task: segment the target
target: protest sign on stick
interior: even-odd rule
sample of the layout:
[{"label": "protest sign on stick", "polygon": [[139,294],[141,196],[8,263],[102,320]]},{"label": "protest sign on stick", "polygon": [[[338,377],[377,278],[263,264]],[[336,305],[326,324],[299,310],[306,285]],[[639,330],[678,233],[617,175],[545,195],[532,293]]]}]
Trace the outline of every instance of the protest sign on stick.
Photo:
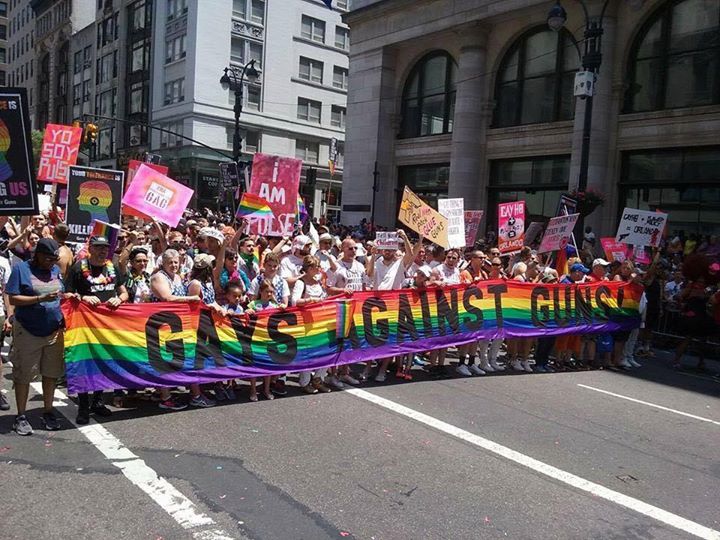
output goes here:
[{"label": "protest sign on stick", "polygon": [[376,234],[375,244],[377,249],[381,250],[388,249],[396,250],[400,244],[400,240],[397,232],[392,231],[377,231]]},{"label": "protest sign on stick", "polygon": [[629,208],[624,208],[621,220],[619,224],[616,236],[616,241],[637,246],[647,246],[658,247],[662,237],[667,221],[668,214]]},{"label": "protest sign on stick", "polygon": [[68,189],[66,212],[66,222],[69,229],[68,242],[85,243],[93,230],[93,221],[98,220],[115,225],[120,224],[121,203],[124,175],[122,171],[74,166],[69,166]]},{"label": "protest sign on stick", "polygon": [[137,171],[130,187],[127,191],[122,201],[123,205],[137,211],[172,227],[176,227],[194,192],[193,190],[171,179],[165,175],[152,169],[147,164],[142,164]]},{"label": "protest sign on stick", "polygon": [[81,127],[52,124],[47,124],[45,130],[38,169],[37,180],[64,184],[68,182],[69,167],[76,164],[83,131]]},{"label": "protest sign on stick", "polygon": [[445,248],[449,248],[448,237],[448,224],[447,219],[425,203],[410,189],[406,186],[403,193],[398,217],[399,221],[430,241]]},{"label": "protest sign on stick", "polygon": [[623,262],[627,257],[628,245],[616,241],[614,237],[605,237],[600,239],[601,245],[608,261],[613,261]]},{"label": "protest sign on stick", "polygon": [[551,218],[545,230],[538,253],[542,253],[564,249],[579,217],[579,214],[572,214]]},{"label": "protest sign on stick", "polygon": [[484,212],[483,210],[464,210],[465,230],[465,246],[471,247],[475,244]]},{"label": "protest sign on stick", "polygon": [[267,201],[272,211],[272,215],[264,216],[251,216],[247,218],[249,234],[257,234],[269,236],[288,236],[292,234],[297,213],[297,202],[302,165],[302,160],[265,154],[256,153],[253,159],[250,192]]},{"label": "protest sign on stick", "polygon": [[453,198],[451,199],[438,199],[438,210],[440,214],[447,218],[448,222],[448,241],[450,248],[461,248],[466,245],[465,232],[464,209],[464,198]]},{"label": "protest sign on stick", "polygon": [[520,251],[524,244],[525,205],[524,201],[511,202],[498,204],[498,247],[502,255],[512,254]]}]

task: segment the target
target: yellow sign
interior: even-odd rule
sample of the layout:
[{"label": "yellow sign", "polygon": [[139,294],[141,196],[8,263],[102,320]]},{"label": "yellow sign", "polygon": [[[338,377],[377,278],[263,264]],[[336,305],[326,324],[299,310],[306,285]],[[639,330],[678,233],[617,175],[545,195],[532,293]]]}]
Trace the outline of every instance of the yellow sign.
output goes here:
[{"label": "yellow sign", "polygon": [[448,236],[448,220],[424,202],[411,190],[405,186],[400,208],[399,215],[399,221],[430,241],[447,249],[449,247]]}]

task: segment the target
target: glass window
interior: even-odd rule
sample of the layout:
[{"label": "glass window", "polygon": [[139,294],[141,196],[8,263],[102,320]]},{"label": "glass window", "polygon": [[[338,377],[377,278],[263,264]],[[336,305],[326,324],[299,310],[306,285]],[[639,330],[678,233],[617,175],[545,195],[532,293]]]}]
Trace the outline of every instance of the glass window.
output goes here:
[{"label": "glass window", "polygon": [[629,66],[630,84],[626,93],[625,112],[639,112],[720,103],[720,3],[713,0],[685,0],[678,2],[668,2],[658,9],[639,34],[633,49],[633,56]]},{"label": "glass window", "polygon": [[398,172],[399,190],[401,191],[406,186],[411,189],[425,201],[432,206],[437,208],[437,199],[447,197],[448,189],[450,166],[447,162],[446,163],[433,164],[406,166],[399,167]]},{"label": "glass window", "polygon": [[309,163],[318,163],[319,157],[319,143],[300,139],[296,139],[296,150],[295,157]]},{"label": "glass window", "polygon": [[331,108],[331,126],[338,127],[344,129],[346,122],[346,108],[344,107],[333,105]]},{"label": "glass window", "polygon": [[339,26],[335,26],[335,47],[347,50],[349,49],[350,42],[349,37],[349,30]]},{"label": "glass window", "polygon": [[165,93],[164,104],[167,105],[184,101],[184,77],[176,80],[171,81],[165,84]]},{"label": "glass window", "polygon": [[348,69],[336,66],[334,66],[333,71],[333,87],[346,90],[348,87]]},{"label": "glass window", "polygon": [[300,57],[299,62],[299,78],[305,80],[317,83],[322,85],[323,79],[323,63],[319,61],[303,57]]},{"label": "glass window", "polygon": [[180,59],[186,57],[186,35],[182,34],[166,41],[166,64]]},{"label": "glass window", "polygon": [[544,28],[537,28],[518,40],[508,52],[502,62],[498,75],[495,93],[497,105],[495,112],[494,126],[499,127],[547,122],[572,119],[574,115],[574,100],[573,96],[574,78],[578,63],[578,58],[575,46],[569,33],[564,30],[557,32]]},{"label": "glass window", "polygon": [[256,85],[247,85],[246,88],[246,94],[245,107],[252,110],[260,110],[261,96],[261,91],[260,86]]},{"label": "glass window", "polygon": [[299,119],[318,124],[321,122],[321,111],[322,105],[320,102],[304,98],[298,98],[297,115]]},{"label": "glass window", "polygon": [[242,19],[246,19],[247,13],[247,0],[233,0],[233,16],[236,16]]},{"label": "glass window", "polygon": [[304,38],[324,43],[325,39],[325,23],[324,21],[304,15],[303,14],[301,22],[301,36]]},{"label": "glass window", "polygon": [[251,21],[260,24],[264,24],[265,8],[265,4],[264,0],[251,0]]},{"label": "glass window", "polygon": [[443,51],[438,51],[429,54],[419,61],[410,74],[405,85],[403,93],[401,137],[408,138],[452,132],[452,124],[454,111],[456,66],[454,61],[450,55]]}]

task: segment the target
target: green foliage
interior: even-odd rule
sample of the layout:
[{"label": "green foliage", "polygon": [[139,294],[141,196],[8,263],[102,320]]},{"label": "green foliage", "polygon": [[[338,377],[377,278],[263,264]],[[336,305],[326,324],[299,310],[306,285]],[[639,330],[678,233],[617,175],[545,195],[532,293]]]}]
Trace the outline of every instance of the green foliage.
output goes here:
[{"label": "green foliage", "polygon": [[31,137],[32,149],[34,160],[34,165],[36,172],[39,165],[39,163],[41,152],[44,135],[44,131],[38,130],[31,130]]}]

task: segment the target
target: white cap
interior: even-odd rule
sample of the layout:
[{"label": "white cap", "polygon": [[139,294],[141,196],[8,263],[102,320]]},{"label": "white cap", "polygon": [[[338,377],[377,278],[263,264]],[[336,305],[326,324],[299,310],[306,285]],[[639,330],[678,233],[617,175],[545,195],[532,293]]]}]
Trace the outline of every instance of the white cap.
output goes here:
[{"label": "white cap", "polygon": [[200,235],[216,239],[220,244],[224,243],[225,235],[220,231],[212,227],[203,227],[200,231]]},{"label": "white cap", "polygon": [[610,264],[611,263],[602,258],[597,258],[593,260],[592,266],[599,266],[597,265],[604,266],[609,266]]},{"label": "white cap", "polygon": [[303,249],[307,245],[312,243],[312,240],[308,236],[304,235],[297,235],[293,240],[292,245],[293,249],[297,249],[299,250]]}]

